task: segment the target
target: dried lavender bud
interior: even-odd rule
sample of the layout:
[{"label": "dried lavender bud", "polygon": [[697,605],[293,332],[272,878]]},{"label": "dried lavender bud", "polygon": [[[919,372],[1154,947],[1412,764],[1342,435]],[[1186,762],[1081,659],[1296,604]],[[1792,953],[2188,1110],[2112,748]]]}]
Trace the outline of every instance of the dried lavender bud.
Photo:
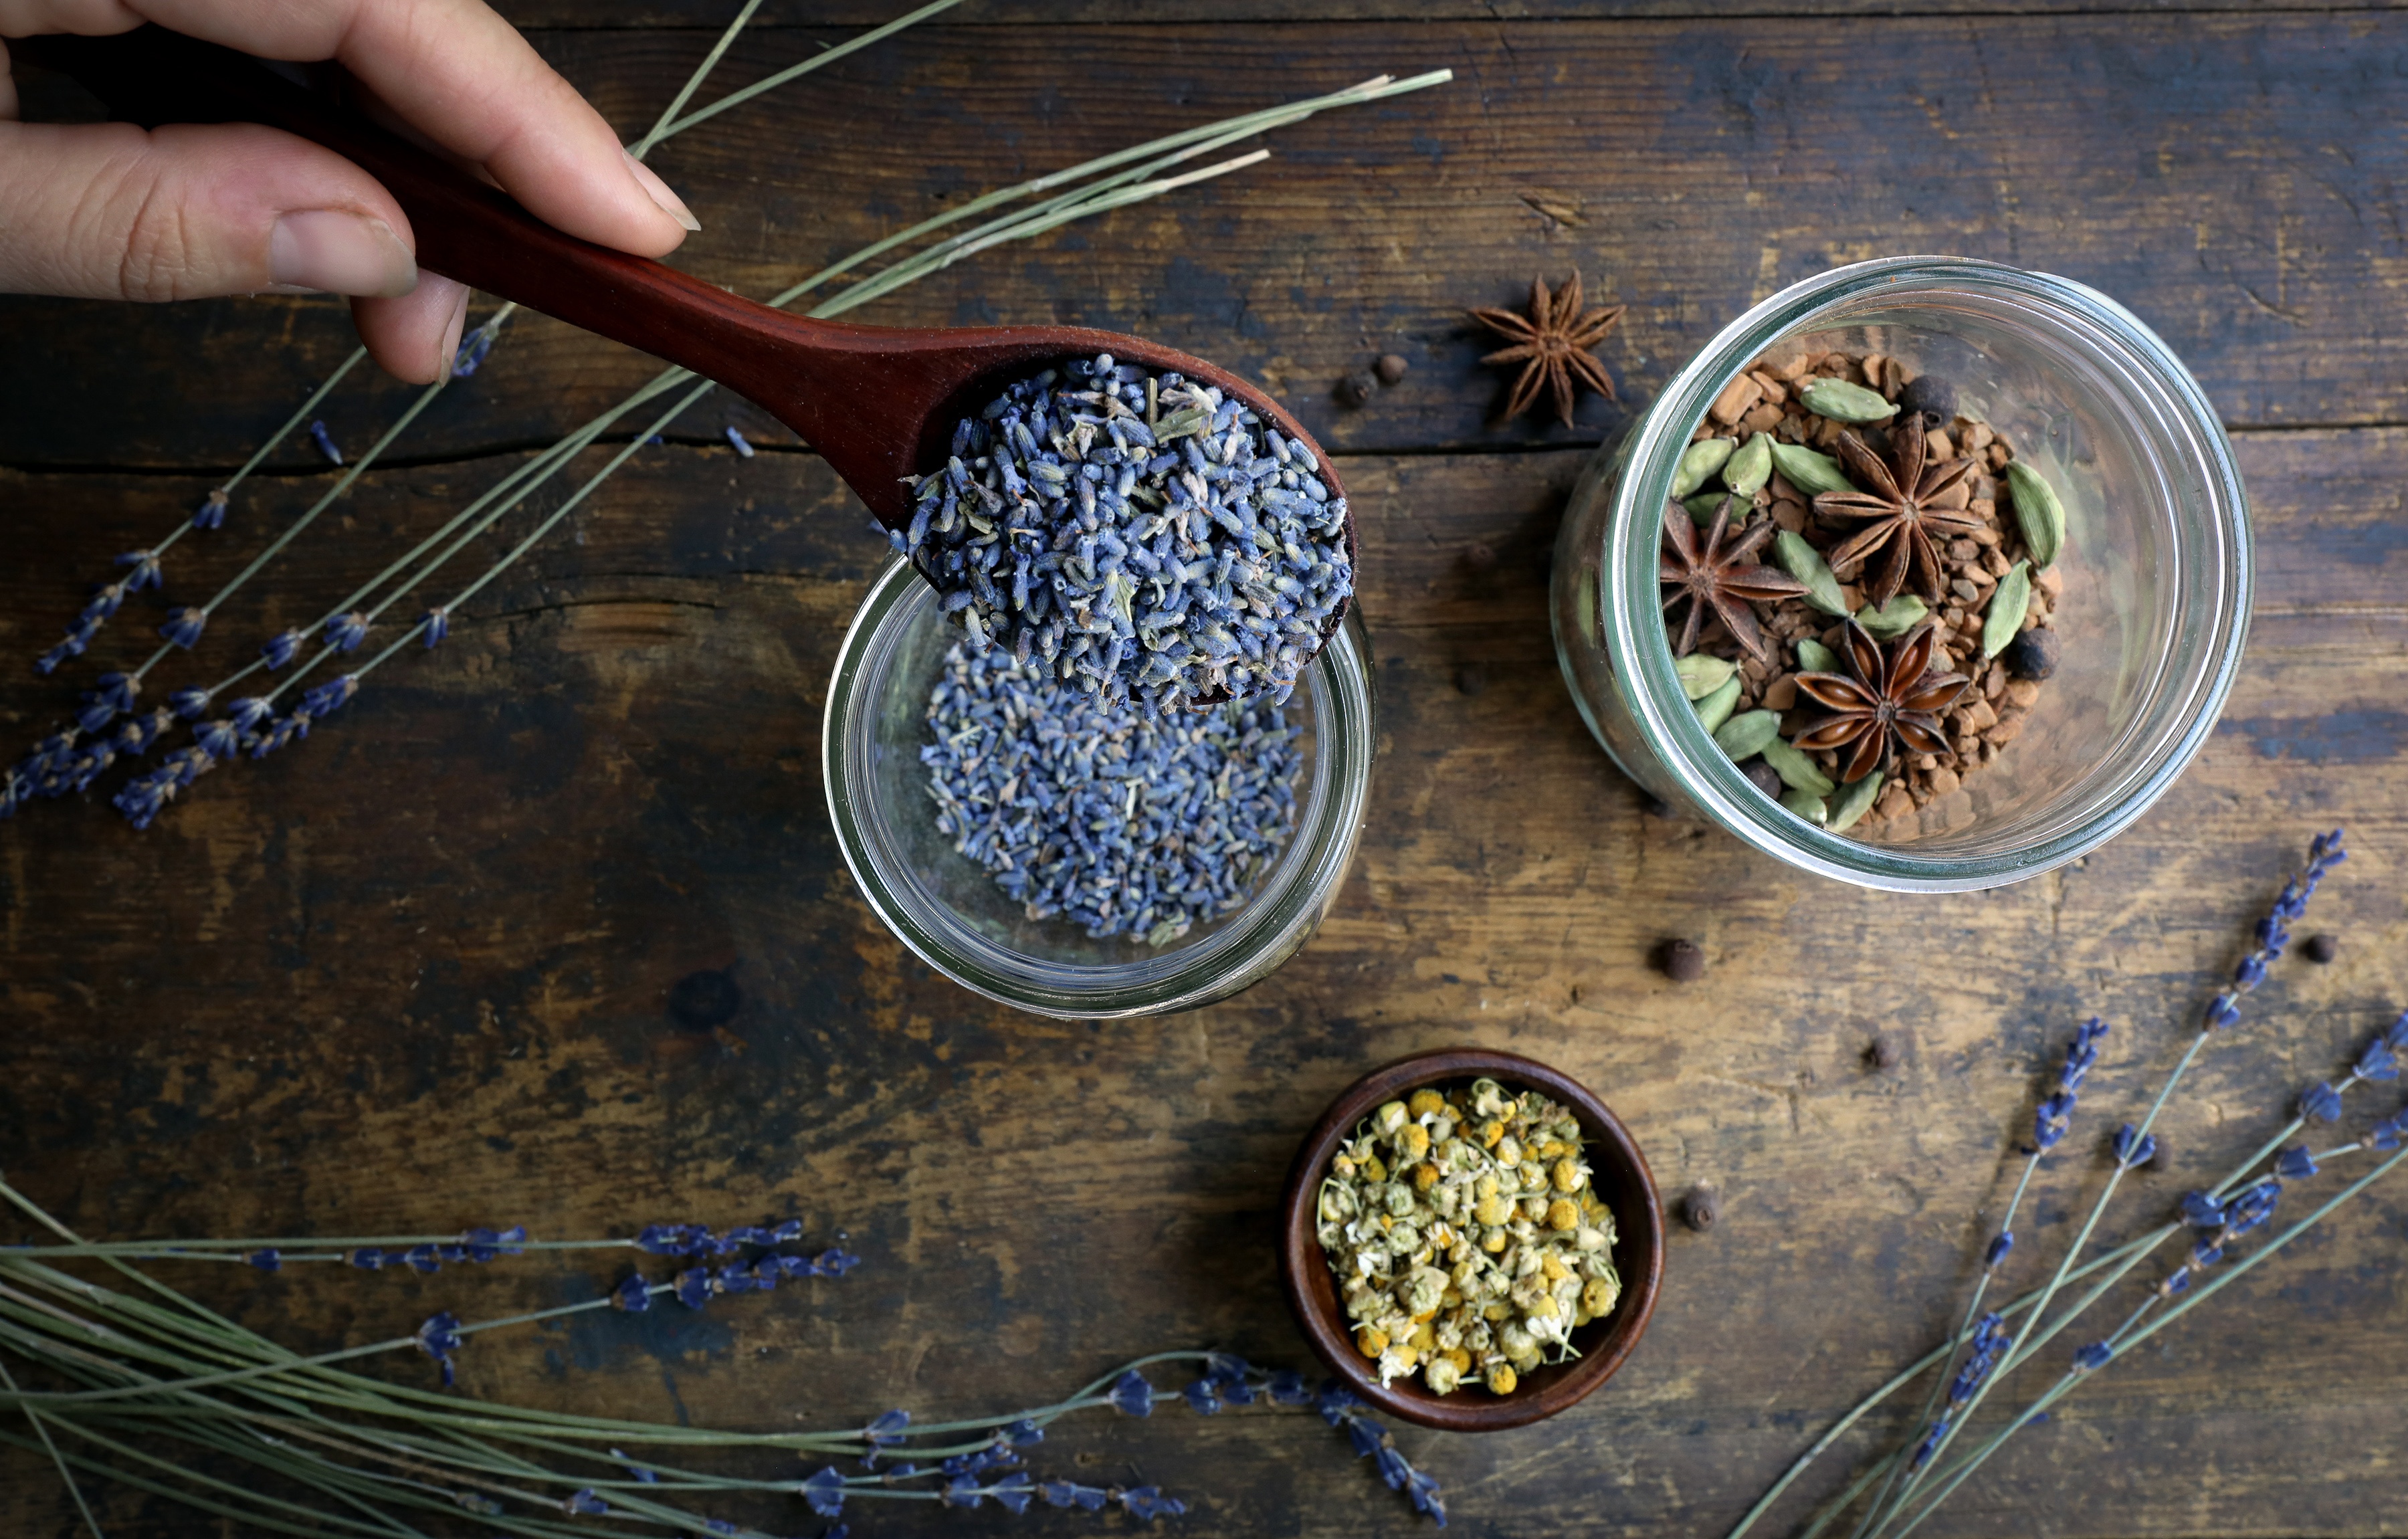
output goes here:
[{"label": "dried lavender bud", "polygon": [[1336,396],[1342,404],[1352,407],[1359,407],[1367,403],[1377,391],[1379,381],[1370,370],[1355,370],[1342,377],[1336,389]]},{"label": "dried lavender bud", "polygon": [[1718,1220],[1720,1213],[1719,1196],[1712,1183],[1700,1183],[1684,1199],[1682,1215],[1684,1222],[1694,1230],[1703,1232],[1711,1229]]},{"label": "dried lavender bud", "polygon": [[1756,788],[1769,798],[1778,800],[1785,786],[1779,772],[1760,757],[1751,761],[1743,767],[1743,774]]},{"label": "dried lavender bud", "polygon": [[1155,714],[1132,705],[1102,706],[1078,683],[1054,682],[1042,663],[956,645],[949,653],[926,711],[932,740],[921,750],[939,829],[1035,919],[1065,917],[1097,938],[1126,934],[1159,947],[1242,905],[1293,831],[1301,755],[1282,709],[1269,704]]},{"label": "dried lavender bud", "polygon": [[2036,682],[2047,679],[2053,674],[2058,661],[2059,645],[2053,632],[2044,627],[2022,631],[2001,650],[2000,657],[2013,676]]},{"label": "dried lavender bud", "polygon": [[1692,941],[1683,938],[1670,941],[1664,945],[1660,965],[1668,977],[1678,983],[1693,983],[1702,978],[1706,970],[1705,955],[1701,947]]},{"label": "dried lavender bud", "polygon": [[978,415],[957,423],[947,465],[914,481],[915,515],[899,542],[935,583],[974,645],[1019,659],[1111,708],[1133,701],[1150,711],[1178,710],[1222,698],[1283,699],[1322,643],[1324,628],[1354,591],[1345,503],[1323,478],[1315,453],[1216,388],[1115,362],[1106,353],[1020,380]]},{"label": "dried lavender bud", "polygon": [[1459,691],[1467,697],[1478,696],[1484,691],[1487,682],[1485,672],[1478,664],[1464,665],[1457,670],[1456,684]]},{"label": "dried lavender bud", "polygon": [[1386,353],[1380,356],[1373,365],[1373,371],[1382,384],[1391,386],[1398,384],[1405,376],[1410,367],[1407,359],[1397,353]]},{"label": "dried lavender bud", "polygon": [[1926,374],[1910,381],[1899,392],[1898,404],[1903,411],[1921,414],[1930,425],[1943,425],[1956,416],[1957,405],[1954,385],[1942,377]]},{"label": "dried lavender bud", "polygon": [[2329,964],[2336,959],[2338,949],[2338,939],[2331,934],[2321,933],[2311,937],[2301,944],[2301,953],[2309,961],[2320,965]]}]

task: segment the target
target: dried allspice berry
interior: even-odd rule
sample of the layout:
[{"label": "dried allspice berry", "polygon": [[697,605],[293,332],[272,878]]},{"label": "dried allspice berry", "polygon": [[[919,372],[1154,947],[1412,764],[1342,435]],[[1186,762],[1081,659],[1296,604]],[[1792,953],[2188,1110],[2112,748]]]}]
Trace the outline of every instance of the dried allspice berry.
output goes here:
[{"label": "dried allspice berry", "polygon": [[2021,632],[2001,651],[2000,657],[2011,676],[2036,682],[2045,680],[2053,674],[2058,661],[2059,646],[2054,631],[2043,627]]},{"label": "dried allspice berry", "polygon": [[1956,416],[1957,408],[1956,396],[1953,386],[1943,378],[1934,375],[1922,375],[1907,382],[1899,394],[1898,404],[1903,410],[1921,414],[1929,425],[1944,425]]},{"label": "dried allspice berry", "polygon": [[1687,1194],[1683,1202],[1683,1219],[1691,1230],[1701,1232],[1708,1230],[1717,1222],[1720,1215],[1719,1194],[1713,1184],[1701,1182]]},{"label": "dried allspice berry", "polygon": [[1394,353],[1386,353],[1380,356],[1373,365],[1373,372],[1383,385],[1394,386],[1402,381],[1409,369],[1409,361],[1401,355]]},{"label": "dried allspice berry", "polygon": [[2338,939],[2329,933],[2319,933],[2307,939],[2301,948],[2303,956],[2311,962],[2321,965],[2329,964],[2335,960],[2338,953]]},{"label": "dried allspice berry", "polygon": [[1662,950],[1661,966],[1667,976],[1677,983],[1691,983],[1701,979],[1707,970],[1704,950],[1694,942],[1682,937],[1666,942]]},{"label": "dried allspice berry", "polygon": [[1458,669],[1456,676],[1456,685],[1459,691],[1466,696],[1477,696],[1484,692],[1487,684],[1486,671],[1478,664],[1468,664]]}]

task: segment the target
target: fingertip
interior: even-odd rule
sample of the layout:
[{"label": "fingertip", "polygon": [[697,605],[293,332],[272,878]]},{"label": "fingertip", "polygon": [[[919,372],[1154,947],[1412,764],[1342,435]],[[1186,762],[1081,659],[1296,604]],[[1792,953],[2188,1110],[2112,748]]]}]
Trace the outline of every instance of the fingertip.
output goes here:
[{"label": "fingertip", "polygon": [[685,233],[698,233],[701,227],[698,221],[685,203],[657,173],[623,149],[622,155],[632,177],[650,200],[677,223]]},{"label": "fingertip", "polygon": [[355,327],[375,361],[396,379],[411,384],[431,384],[446,376],[458,351],[470,289],[440,274],[421,270],[415,290],[396,297],[367,297],[353,299],[351,307]]}]

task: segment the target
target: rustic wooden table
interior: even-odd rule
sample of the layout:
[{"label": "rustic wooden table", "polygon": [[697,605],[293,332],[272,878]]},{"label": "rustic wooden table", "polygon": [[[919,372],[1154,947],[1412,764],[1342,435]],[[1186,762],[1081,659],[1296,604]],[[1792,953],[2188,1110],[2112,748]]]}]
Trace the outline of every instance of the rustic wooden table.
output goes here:
[{"label": "rustic wooden table", "polygon": [[[1676,1233],[1654,1331],[1607,1390],[1556,1421],[1480,1440],[1402,1433],[1474,1534],[1719,1533],[1823,1424],[1952,1320],[2039,1062],[2092,1010],[2118,1028],[2094,1100],[2104,1118],[2153,1079],[2310,831],[2346,821],[2359,853],[2318,902],[2341,959],[2283,966],[2245,1030],[2216,1046],[2119,1233],[2262,1135],[2403,998],[2404,515],[2408,15],[2381,6],[1944,0],[1891,17],[1885,0],[1199,1],[1181,7],[973,4],[665,148],[654,162],[703,216],[682,265],[751,293],[972,192],[1165,131],[1386,71],[1452,66],[1454,85],[1283,133],[1266,167],[963,264],[869,312],[897,322],[1063,321],[1141,332],[1235,366],[1297,405],[1358,490],[1384,743],[1365,844],[1326,928],[1281,973],[1236,1000],[1176,1018],[1068,1026],[990,1007],[920,966],[866,911],[830,841],[815,741],[834,643],[882,551],[819,462],[742,403],[711,399],[463,616],[444,651],[394,669],[304,747],[211,777],[146,836],[99,802],[48,804],[0,829],[0,1169],[80,1229],[105,1235],[392,1231],[522,1221],[551,1236],[790,1214],[850,1231],[867,1264],[842,1285],[475,1342],[465,1393],[762,1429],[1037,1402],[1135,1353],[1194,1343],[1301,1362],[1274,1280],[1272,1207],[1293,1143],[1343,1083],[1403,1051],[1466,1041],[1539,1055],[1596,1086],[1644,1141],[1669,1198],[1711,1179],[1726,1196],[1711,1234]],[[1749,302],[1838,261],[1954,252],[2069,274],[2123,299],[2187,358],[2229,426],[2254,497],[2261,585],[2248,660],[2222,726],[2188,776],[2133,830],[2086,861],[2020,886],[1946,899],[1881,897],[1804,878],[1708,829],[1654,816],[1583,732],[1556,672],[1541,597],[1554,521],[1589,446]],[[1931,1526],[1941,1534],[2401,1534],[2404,1211],[2382,1190],[2084,1392]],[[72,698],[25,670],[114,553],[151,540],[352,345],[340,307],[313,299],[132,307],[0,301],[1,724],[29,743]],[[446,511],[652,370],[627,352],[529,318],[294,557],[264,605],[217,626],[222,654],[312,612]],[[1411,1533],[1420,1522],[1311,1417],[1165,1413],[1065,1426],[1039,1468],[1170,1488],[1195,1533]],[[211,1287],[213,1302],[319,1344],[585,1295],[614,1276],[530,1263],[432,1278],[291,1273]],[[1585,402],[1578,427],[1488,421],[1502,394],[1460,311],[1573,271],[1630,311],[1603,351],[1625,403]],[[624,130],[648,122],[731,9],[727,0],[517,0],[514,17]],[[170,572],[171,598],[207,588],[329,480],[306,444],[283,453]],[[896,7],[772,0],[729,67],[737,78],[799,58]],[[46,1467],[0,1457],[0,1530],[47,1537],[76,1526]],[[122,1489],[101,1509],[112,1536],[230,1532]],[[344,443],[366,441],[407,396],[389,381],[345,390],[322,414]],[[1340,374],[1393,350],[1412,372],[1359,411],[1331,399]],[[2100,1172],[2082,1150],[2058,1160],[2033,1250]],[[1006,1518],[871,1510],[856,1532],[987,1531]],[[1705,945],[1705,981],[1678,987],[1647,965],[1669,935]],[[1084,1534],[1100,1520],[1039,1510],[1027,1532]],[[765,1505],[773,1532],[819,1525]]]}]

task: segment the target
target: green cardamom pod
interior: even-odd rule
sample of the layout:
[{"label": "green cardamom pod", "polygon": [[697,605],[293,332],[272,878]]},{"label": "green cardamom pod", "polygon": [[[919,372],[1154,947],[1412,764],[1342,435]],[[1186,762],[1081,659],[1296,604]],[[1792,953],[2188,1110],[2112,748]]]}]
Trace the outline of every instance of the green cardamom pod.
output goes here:
[{"label": "green cardamom pod", "polygon": [[1778,739],[1779,713],[1767,710],[1757,710],[1733,715],[1714,732],[1716,743],[1734,763],[1741,762],[1757,755],[1770,742]]},{"label": "green cardamom pod", "polygon": [[1729,491],[1743,498],[1752,498],[1769,481],[1771,471],[1770,436],[1759,431],[1742,447],[1729,456],[1721,469],[1723,483]]},{"label": "green cardamom pod", "polygon": [[2043,568],[2054,563],[2063,548],[2067,520],[2061,500],[2047,481],[2019,458],[2008,463],[2006,473],[2011,496],[2024,540],[2035,567]]},{"label": "green cardamom pod", "polygon": [[1830,807],[1828,827],[1831,832],[1842,832],[1856,824],[1872,806],[1883,783],[1883,774],[1876,770],[1847,786],[1837,802]]},{"label": "green cardamom pod", "polygon": [[1798,640],[1796,647],[1800,671],[1837,672],[1842,669],[1841,660],[1836,653],[1817,640],[1808,639]]},{"label": "green cardamom pod", "polygon": [[1735,498],[1726,492],[1716,491],[1698,494],[1683,499],[1682,505],[1690,514],[1694,523],[1702,528],[1710,526],[1717,511],[1726,501],[1731,503],[1729,518],[1734,531],[1746,522],[1752,508],[1746,501]]},{"label": "green cardamom pod", "polygon": [[1876,640],[1888,640],[1904,635],[1926,618],[1928,611],[1923,601],[1913,594],[1899,593],[1886,604],[1878,608],[1868,605],[1856,615],[1856,623]]},{"label": "green cardamom pod", "polygon": [[1898,408],[1874,391],[1838,379],[1816,377],[1806,381],[1799,394],[1801,402],[1811,412],[1849,424],[1865,424],[1885,422],[1897,413]]},{"label": "green cardamom pod", "polygon": [[1676,500],[1685,498],[1697,491],[1725,465],[1739,446],[1736,439],[1710,438],[1692,444],[1682,454],[1672,481],[1670,495]]},{"label": "green cardamom pod", "polygon": [[1760,751],[1762,758],[1794,792],[1801,792],[1815,798],[1827,797],[1834,788],[1833,784],[1808,755],[1785,741],[1776,738]]},{"label": "green cardamom pod", "polygon": [[1693,654],[1678,660],[1675,670],[1689,699],[1698,700],[1721,688],[1736,672],[1737,665],[1732,661],[1704,654]]},{"label": "green cardamom pod", "polygon": [[2029,604],[2031,590],[2028,561],[2018,561],[2000,582],[1990,600],[1983,630],[1984,656],[1994,657],[2003,651],[2021,630]]},{"label": "green cardamom pod", "polygon": [[1786,443],[1776,439],[1771,442],[1770,451],[1775,467],[1789,482],[1810,497],[1828,493],[1852,492],[1856,490],[1832,457],[1800,444]]},{"label": "green cardamom pod", "polygon": [[1818,827],[1828,822],[1828,813],[1826,804],[1821,797],[1803,789],[1792,788],[1781,798],[1782,806]]},{"label": "green cardamom pod", "polygon": [[1775,536],[1774,557],[1783,569],[1808,588],[1807,598],[1813,607],[1837,617],[1848,614],[1840,585],[1823,557],[1802,536],[1784,529]]},{"label": "green cardamom pod", "polygon": [[1717,732],[1731,716],[1741,692],[1741,682],[1735,674],[1717,689],[1694,704],[1700,723],[1709,735]]}]

